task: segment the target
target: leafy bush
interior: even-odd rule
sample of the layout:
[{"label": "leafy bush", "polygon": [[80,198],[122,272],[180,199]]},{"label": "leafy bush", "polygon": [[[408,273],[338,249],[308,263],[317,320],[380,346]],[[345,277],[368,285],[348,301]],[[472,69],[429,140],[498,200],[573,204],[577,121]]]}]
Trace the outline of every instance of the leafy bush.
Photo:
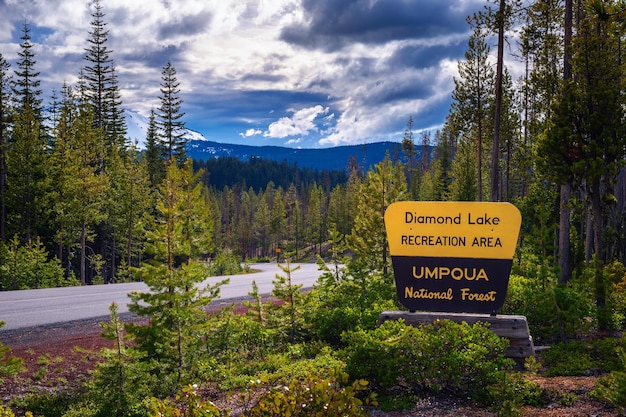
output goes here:
[{"label": "leafy bush", "polygon": [[243,270],[241,263],[240,257],[231,251],[227,249],[223,249],[218,251],[216,255],[213,259],[210,266],[210,270],[211,276],[215,276],[234,275],[241,273]]},{"label": "leafy bush", "polygon": [[9,243],[0,242],[0,290],[32,289],[63,286],[78,285],[78,281],[73,278],[68,280],[64,280],[64,271],[57,258],[49,259],[48,253],[39,238],[22,245],[16,235]]},{"label": "leafy bush", "polygon": [[[350,417],[368,416],[367,410],[363,409],[363,405],[375,404],[375,397],[371,394],[364,401],[358,398],[358,394],[367,388],[367,381],[357,380],[348,386],[348,375],[340,371],[332,371],[328,377],[322,377],[313,374],[292,380],[287,384],[280,384],[271,386],[262,394],[258,400],[244,415],[251,417],[281,417],[285,416],[314,417],[333,417],[337,416]],[[253,385],[252,390],[256,392],[259,387]]]},{"label": "leafy bush", "polygon": [[547,376],[582,376],[594,372],[607,372],[621,369],[622,366],[621,359],[615,352],[626,348],[626,340],[622,338],[605,338],[603,339],[588,341],[584,340],[563,342],[557,343],[552,346],[542,354],[547,371]]},{"label": "leafy bush", "polygon": [[624,349],[618,349],[616,353],[621,363],[621,369],[613,371],[609,374],[600,378],[591,392],[590,396],[606,402],[614,406],[622,416],[626,413],[626,354]]},{"label": "leafy bush", "polygon": [[559,340],[576,337],[589,331],[593,324],[590,318],[594,316],[591,299],[574,282],[571,286],[557,285],[553,279],[541,281],[516,275],[511,275],[506,300],[501,312],[503,314],[516,314],[526,316],[531,334],[536,344],[548,343],[554,340]]},{"label": "leafy bush", "polygon": [[227,412],[223,412],[210,401],[203,401],[197,392],[195,386],[187,386],[180,391],[176,396],[174,400],[151,398],[145,401],[145,405],[149,409],[148,416],[153,417],[225,417],[229,415]]},{"label": "leafy bush", "polygon": [[430,390],[437,392],[445,389],[461,396],[469,396],[477,400],[485,400],[489,394],[485,388],[497,382],[498,372],[512,368],[512,360],[505,358],[504,353],[509,340],[500,338],[488,329],[486,325],[480,323],[470,326],[466,323],[459,324],[446,320],[430,325],[416,327],[408,326],[401,321],[389,321],[372,331],[360,330],[346,334],[345,339],[346,370],[352,377],[366,379],[372,384],[373,389],[388,393],[393,389],[412,391]]},{"label": "leafy bush", "polygon": [[320,265],[325,272],[320,277],[316,286],[307,295],[305,301],[306,305],[304,309],[305,321],[309,326],[309,333],[311,338],[323,341],[333,346],[340,346],[343,332],[361,329],[373,329],[378,321],[378,317],[382,311],[397,308],[393,301],[395,297],[395,288],[384,280],[383,276],[379,274],[370,274],[354,268],[349,268],[333,271],[320,261]]}]

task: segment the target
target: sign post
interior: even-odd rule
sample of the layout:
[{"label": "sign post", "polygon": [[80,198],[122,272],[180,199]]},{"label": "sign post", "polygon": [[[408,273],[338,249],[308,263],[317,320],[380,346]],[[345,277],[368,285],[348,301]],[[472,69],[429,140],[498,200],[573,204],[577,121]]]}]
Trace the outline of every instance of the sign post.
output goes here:
[{"label": "sign post", "polygon": [[410,310],[481,313],[495,314],[503,305],[508,285],[509,276],[521,224],[521,214],[516,207],[508,203],[450,202],[424,202],[404,201],[391,204],[384,215],[399,301]]},{"label": "sign post", "polygon": [[521,224],[521,215],[518,209],[510,203],[476,202],[425,202],[405,201],[394,203],[387,208],[384,218],[392,261],[398,299],[411,312],[382,312],[378,322],[403,318],[407,324],[429,323],[441,319],[466,322],[472,324],[479,321],[489,322],[493,331],[500,336],[509,338],[511,342],[506,356],[521,358],[534,355],[534,349],[525,316],[495,316],[504,303]]}]

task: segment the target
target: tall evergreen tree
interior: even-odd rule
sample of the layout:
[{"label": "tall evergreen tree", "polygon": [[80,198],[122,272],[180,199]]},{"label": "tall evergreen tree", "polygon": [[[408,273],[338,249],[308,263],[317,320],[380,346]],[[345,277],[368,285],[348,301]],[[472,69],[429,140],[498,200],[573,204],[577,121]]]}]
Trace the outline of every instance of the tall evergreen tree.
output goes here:
[{"label": "tall evergreen tree", "polygon": [[[589,9],[592,13],[580,21],[578,33],[573,40],[572,79],[565,82],[562,96],[557,104],[545,136],[539,145],[539,161],[544,169],[557,183],[566,184],[575,179],[586,184],[587,196],[591,204],[591,211],[593,252],[598,262],[598,270],[596,274],[596,302],[601,311],[605,309],[606,291],[600,266],[607,258],[604,233],[608,218],[607,213],[611,207],[606,203],[614,200],[613,193],[614,178],[624,164],[626,144],[623,124],[625,104],[621,86],[624,78],[620,53],[621,43],[621,26],[612,16],[611,4],[594,1]],[[601,327],[606,326],[606,317],[600,316]]]},{"label": "tall evergreen tree", "polygon": [[24,23],[20,46],[18,67],[15,71],[16,78],[13,88],[17,106],[14,118],[14,125],[10,140],[7,161],[7,185],[8,209],[12,214],[11,219],[6,220],[11,223],[11,234],[18,233],[24,241],[28,241],[40,233],[42,225],[48,218],[45,214],[45,195],[48,190],[48,170],[46,161],[48,156],[48,145],[45,133],[39,75],[35,68],[36,61],[31,41],[29,25]]},{"label": "tall evergreen tree", "polygon": [[388,154],[384,160],[376,165],[373,169],[369,171],[362,185],[358,201],[358,213],[355,219],[355,225],[352,234],[349,238],[349,245],[354,250],[359,262],[363,264],[366,271],[381,273],[391,283],[389,271],[391,261],[388,256],[388,244],[384,224],[384,214],[388,206],[394,202],[408,199],[406,187],[406,179],[403,165],[399,163],[393,164]]},{"label": "tall evergreen tree", "polygon": [[407,163],[406,167],[408,183],[410,192],[413,199],[416,200],[419,193],[419,184],[420,182],[419,173],[416,167],[416,163],[415,159],[417,152],[415,148],[415,144],[413,132],[413,128],[414,122],[412,116],[410,116],[401,142],[403,152],[407,158]]},{"label": "tall evergreen tree", "polygon": [[107,150],[111,152],[114,148],[121,148],[125,147],[126,126],[123,113],[116,71],[111,56],[112,52],[107,46],[109,32],[106,28],[106,24],[100,0],[96,0],[92,14],[91,27],[87,41],[89,45],[84,58],[86,63],[81,72],[85,91],[81,91],[93,107],[94,119],[94,127],[104,131]]},{"label": "tall evergreen tree", "polygon": [[154,231],[149,233],[147,251],[152,258],[151,262],[143,264],[138,273],[151,291],[131,293],[130,311],[150,319],[147,324],[129,325],[128,330],[135,339],[144,361],[151,367],[151,373],[160,380],[159,387],[153,388],[162,395],[171,395],[184,384],[202,377],[203,364],[197,359],[203,350],[201,346],[208,332],[207,325],[209,317],[203,309],[217,296],[221,283],[202,287],[198,286],[208,275],[207,263],[202,260],[210,250],[209,244],[212,230],[206,227],[206,216],[195,215],[208,211],[205,198],[199,190],[198,177],[192,173],[190,161],[180,169],[176,163],[169,164],[165,181],[161,186],[157,208],[158,215]]},{"label": "tall evergreen tree", "polygon": [[17,65],[18,69],[15,70],[16,80],[13,89],[17,103],[18,111],[29,109],[33,114],[35,118],[41,122],[42,116],[42,102],[39,76],[40,72],[35,71],[36,61],[30,34],[30,28],[25,21],[23,25],[20,49],[18,52],[19,59]]},{"label": "tall evergreen tree", "polygon": [[159,126],[161,143],[165,153],[164,158],[169,161],[175,161],[180,164],[186,159],[186,153],[185,146],[187,141],[184,137],[185,133],[185,125],[182,119],[185,114],[180,111],[183,101],[180,95],[180,84],[176,76],[176,69],[169,60],[162,72],[162,77],[160,90],[161,94],[159,97],[161,103],[156,114],[157,126]]},{"label": "tall evergreen tree", "polygon": [[105,192],[107,186],[108,178],[101,166],[104,150],[102,139],[102,131],[93,127],[93,108],[88,104],[74,99],[71,90],[67,90],[62,113],[55,137],[54,165],[58,171],[56,190],[58,195],[55,208],[58,226],[59,240],[67,244],[78,244],[80,248],[79,267],[80,284],[89,284],[93,277],[88,277],[88,268],[97,274],[101,258],[93,255],[93,249],[88,246],[94,239],[95,227],[106,219],[106,213],[103,209]]},{"label": "tall evergreen tree", "polygon": [[161,183],[165,175],[165,166],[162,157],[164,151],[158,136],[158,128],[156,122],[156,116],[153,108],[150,113],[149,121],[146,134],[146,147],[144,155],[146,162],[150,184],[153,190],[156,190],[158,185]]},{"label": "tall evergreen tree", "polygon": [[454,78],[455,87],[452,94],[453,101],[451,111],[451,122],[455,129],[463,136],[470,139],[476,143],[476,156],[477,200],[483,201],[483,158],[486,147],[486,140],[489,136],[488,132],[490,109],[493,102],[493,85],[494,73],[488,61],[490,49],[486,43],[482,34],[477,29],[468,41],[469,48],[465,55],[465,61],[458,63],[460,79]]},{"label": "tall evergreen tree", "polygon": [[128,280],[132,278],[128,268],[139,266],[145,240],[145,234],[152,226],[153,193],[150,187],[146,165],[141,159],[139,151],[132,149],[128,156],[124,156],[117,153],[113,154],[109,166],[110,185],[107,189],[106,197],[108,201],[109,213],[109,223],[113,231],[113,240],[115,247],[114,253],[120,253],[120,261],[126,267],[111,275],[117,280]]},{"label": "tall evergreen tree", "polygon": [[0,242],[6,242],[6,223],[7,219],[6,198],[7,176],[7,157],[12,109],[11,100],[11,90],[10,90],[12,78],[9,72],[10,65],[0,52]]}]

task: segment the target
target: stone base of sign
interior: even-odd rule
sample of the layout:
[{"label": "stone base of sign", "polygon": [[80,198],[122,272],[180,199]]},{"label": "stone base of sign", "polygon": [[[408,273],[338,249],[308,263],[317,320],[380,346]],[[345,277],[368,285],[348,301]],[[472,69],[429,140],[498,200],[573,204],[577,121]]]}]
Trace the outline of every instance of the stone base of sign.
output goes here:
[{"label": "stone base of sign", "polygon": [[510,344],[505,353],[506,356],[515,359],[521,359],[535,355],[535,348],[530,334],[526,317],[517,315],[498,315],[459,313],[427,312],[385,311],[380,314],[378,322],[379,325],[388,320],[394,320],[403,319],[406,324],[414,326],[422,324],[430,324],[438,320],[447,319],[458,323],[465,322],[472,325],[478,322],[490,323],[490,329],[499,336],[510,339]]}]

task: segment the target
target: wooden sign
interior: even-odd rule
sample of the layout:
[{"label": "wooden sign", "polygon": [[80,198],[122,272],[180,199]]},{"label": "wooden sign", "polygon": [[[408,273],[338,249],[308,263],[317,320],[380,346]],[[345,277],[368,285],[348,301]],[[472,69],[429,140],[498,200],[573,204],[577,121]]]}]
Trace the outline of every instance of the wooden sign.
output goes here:
[{"label": "wooden sign", "polygon": [[510,203],[470,202],[425,202],[403,201],[390,205],[385,214],[385,222],[394,271],[397,293],[400,302],[410,310],[479,313],[495,314],[504,304],[514,254],[521,224],[521,215],[518,209]]}]

